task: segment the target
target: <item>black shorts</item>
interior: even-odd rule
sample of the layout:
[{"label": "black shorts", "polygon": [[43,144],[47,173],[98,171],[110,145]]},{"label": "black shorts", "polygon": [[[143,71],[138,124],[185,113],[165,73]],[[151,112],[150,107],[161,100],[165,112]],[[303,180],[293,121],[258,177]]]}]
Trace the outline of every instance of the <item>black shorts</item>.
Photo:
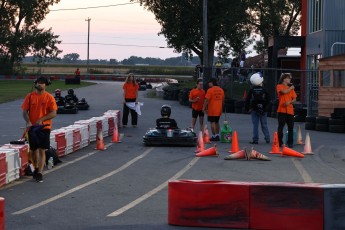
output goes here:
[{"label": "black shorts", "polygon": [[208,116],[208,121],[210,122],[214,122],[218,123],[220,118],[220,116]]},{"label": "black shorts", "polygon": [[198,116],[203,117],[204,117],[204,113],[201,109],[200,111],[192,109],[192,118],[197,118]]},{"label": "black shorts", "polygon": [[35,137],[29,134],[29,142],[30,150],[35,150],[39,148],[44,149],[49,149],[50,147],[50,134],[51,130],[49,129],[43,129],[37,132]]}]

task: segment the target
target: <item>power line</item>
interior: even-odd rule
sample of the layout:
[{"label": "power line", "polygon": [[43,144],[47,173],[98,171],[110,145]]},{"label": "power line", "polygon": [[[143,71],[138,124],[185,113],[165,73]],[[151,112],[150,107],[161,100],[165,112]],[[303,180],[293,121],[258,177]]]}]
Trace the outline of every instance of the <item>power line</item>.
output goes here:
[{"label": "power line", "polygon": [[[133,47],[150,48],[167,48],[169,47],[157,46],[152,46],[136,45],[124,44],[108,43],[90,43],[88,44],[97,45],[112,46],[116,46]],[[63,42],[60,44],[73,45],[84,45],[88,43],[63,43]]]},{"label": "power line", "polygon": [[65,11],[80,10],[94,9],[97,8],[105,8],[119,6],[125,5],[136,4],[135,2],[133,3],[129,3],[117,4],[113,5],[97,6],[91,7],[75,8],[67,9],[63,9],[49,10],[52,11]]}]

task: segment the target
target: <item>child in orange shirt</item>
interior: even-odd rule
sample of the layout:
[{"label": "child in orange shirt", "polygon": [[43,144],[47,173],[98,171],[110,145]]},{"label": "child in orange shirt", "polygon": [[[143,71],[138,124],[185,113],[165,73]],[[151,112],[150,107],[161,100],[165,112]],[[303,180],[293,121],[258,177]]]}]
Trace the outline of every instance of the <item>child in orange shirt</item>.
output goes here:
[{"label": "child in orange shirt", "polygon": [[200,129],[202,132],[203,128],[203,124],[204,116],[203,107],[205,96],[205,92],[203,89],[203,83],[202,79],[198,79],[196,84],[196,88],[195,88],[190,91],[189,98],[189,102],[193,103],[192,104],[192,130],[194,131],[196,120],[198,117],[199,116]]},{"label": "child in orange shirt", "polygon": [[133,102],[137,103],[139,85],[136,81],[134,76],[131,72],[127,77],[125,82],[123,86],[124,93],[123,96],[124,98],[123,105],[124,103],[123,110],[122,124],[124,128],[125,127],[127,126],[129,113],[131,113],[131,122],[133,127],[137,126],[138,115],[136,111],[132,109],[129,108],[126,104],[126,102]]}]

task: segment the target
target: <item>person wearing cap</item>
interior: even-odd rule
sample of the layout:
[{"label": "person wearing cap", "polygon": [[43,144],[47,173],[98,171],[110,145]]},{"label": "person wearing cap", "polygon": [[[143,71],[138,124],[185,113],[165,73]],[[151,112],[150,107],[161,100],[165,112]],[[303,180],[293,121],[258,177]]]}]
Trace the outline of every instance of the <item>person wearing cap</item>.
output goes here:
[{"label": "person wearing cap", "polygon": [[21,107],[23,111],[23,117],[25,121],[28,132],[29,145],[31,150],[33,154],[33,164],[35,167],[33,174],[33,178],[38,182],[43,182],[43,177],[42,175],[44,167],[46,161],[45,150],[50,148],[50,132],[52,128],[52,119],[56,117],[57,107],[55,99],[51,94],[46,91],[46,87],[51,83],[47,78],[43,77],[39,77],[34,83],[35,91],[28,94],[25,98],[23,103]]},{"label": "person wearing cap", "polygon": [[276,87],[276,91],[278,95],[279,102],[277,110],[278,126],[278,136],[279,146],[283,146],[283,131],[285,124],[287,124],[288,130],[288,137],[287,144],[289,148],[293,148],[293,140],[294,118],[294,110],[293,103],[296,102],[297,95],[294,89],[295,88],[291,83],[292,75],[289,73],[282,73]]},{"label": "person wearing cap", "polygon": [[203,89],[203,81],[202,79],[198,79],[196,83],[196,88],[192,89],[189,94],[189,102],[193,103],[192,104],[192,122],[191,127],[194,132],[194,130],[197,118],[199,117],[200,130],[203,131],[203,127],[204,115],[203,108],[205,96],[205,92]]},{"label": "person wearing cap", "polygon": [[208,83],[209,88],[206,93],[205,97],[205,101],[203,107],[203,111],[207,114],[208,118],[207,117],[208,120],[211,124],[211,133],[212,131],[211,141],[220,141],[219,132],[220,131],[219,120],[222,113],[224,98],[224,93],[223,89],[218,86],[215,78],[211,78]]},{"label": "person wearing cap", "polygon": [[253,135],[252,140],[249,144],[258,144],[259,138],[259,131],[258,133],[259,126],[259,122],[261,123],[261,127],[266,143],[270,143],[270,136],[267,124],[267,107],[271,99],[269,94],[263,87],[263,78],[260,73],[255,73],[250,77],[250,81],[252,85],[252,87],[249,91],[245,100],[245,107],[246,111],[250,112],[253,126]]}]

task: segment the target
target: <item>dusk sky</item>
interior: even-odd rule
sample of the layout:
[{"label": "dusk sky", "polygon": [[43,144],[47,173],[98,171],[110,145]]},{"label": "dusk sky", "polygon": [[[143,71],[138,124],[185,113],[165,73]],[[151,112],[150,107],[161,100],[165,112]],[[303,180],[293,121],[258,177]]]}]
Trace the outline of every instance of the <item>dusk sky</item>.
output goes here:
[{"label": "dusk sky", "polygon": [[[90,44],[89,59],[109,59],[114,58],[120,61],[131,56],[164,58],[180,56],[180,54],[173,52],[173,49],[156,47],[166,47],[165,37],[156,35],[160,30],[160,26],[156,21],[153,14],[138,4],[130,4],[129,0],[61,0],[60,3],[54,5],[44,21],[39,26],[47,29],[51,27],[54,34],[60,35],[59,39],[63,42],[58,47],[64,51],[60,56],[70,53],[78,53],[81,59],[87,59],[87,44],[88,24],[87,19],[90,18],[90,43],[101,43],[105,45]],[[79,8],[100,7],[100,8],[81,9]],[[64,10],[66,9],[78,9],[76,10]],[[70,44],[72,43],[81,43],[79,44]]]}]

